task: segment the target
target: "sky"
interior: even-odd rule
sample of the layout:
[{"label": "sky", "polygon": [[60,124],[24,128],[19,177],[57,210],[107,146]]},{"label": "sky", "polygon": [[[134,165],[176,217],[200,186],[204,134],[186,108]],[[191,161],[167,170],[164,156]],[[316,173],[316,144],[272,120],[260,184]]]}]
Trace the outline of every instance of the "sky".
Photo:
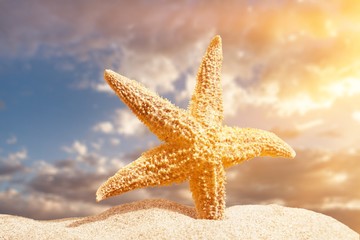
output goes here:
[{"label": "sky", "polygon": [[222,38],[224,59],[222,73],[224,112],[224,124],[231,126],[259,128],[272,131],[291,145],[297,153],[296,159],[257,158],[227,170],[227,206],[246,204],[277,204],[308,209],[330,215],[360,233],[360,57],[360,3],[356,0],[334,0],[204,1],[199,0],[159,1],[94,1],[0,0],[0,214],[12,214],[38,219],[50,219],[90,215],[102,212],[112,206],[149,198],[163,198],[193,206],[187,183],[166,187],[139,189],[96,204],[94,194],[100,185],[120,168],[138,158],[143,151],[160,143],[112,92],[103,79],[103,70],[109,68],[139,82],[169,99],[178,106],[186,108],[192,93],[199,64],[209,42],[218,33]]}]

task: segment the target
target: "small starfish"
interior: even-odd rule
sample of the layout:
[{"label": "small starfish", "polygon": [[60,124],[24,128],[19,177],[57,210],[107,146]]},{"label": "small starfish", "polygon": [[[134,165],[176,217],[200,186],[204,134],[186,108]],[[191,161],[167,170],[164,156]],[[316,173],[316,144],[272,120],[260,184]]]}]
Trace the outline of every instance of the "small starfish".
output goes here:
[{"label": "small starfish", "polygon": [[118,74],[110,70],[105,70],[105,78],[107,82],[120,98],[133,112],[163,143],[156,147],[142,154],[137,160],[122,168],[112,177],[99,187],[96,194],[97,201],[143,187],[168,185],[174,183],[179,183],[189,180],[191,192],[194,200],[198,218],[203,219],[220,219],[224,218],[225,200],[225,169],[257,156],[266,156],[291,158],[295,157],[295,152],[291,147],[273,133],[258,129],[229,127],[222,125],[223,117],[222,90],[220,76],[222,61],[222,46],[220,36],[215,36],[211,42],[202,61],[197,76],[197,83],[188,110],[178,108],[166,99],[162,98],[139,83]]}]

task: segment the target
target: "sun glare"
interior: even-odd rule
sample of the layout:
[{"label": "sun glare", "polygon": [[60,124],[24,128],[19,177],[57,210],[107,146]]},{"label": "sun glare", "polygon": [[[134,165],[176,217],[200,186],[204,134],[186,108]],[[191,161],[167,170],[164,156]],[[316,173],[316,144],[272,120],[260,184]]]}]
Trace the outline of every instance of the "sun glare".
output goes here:
[{"label": "sun glare", "polygon": [[360,124],[360,111],[356,111],[352,113],[352,115],[353,119],[359,122]]},{"label": "sun glare", "polygon": [[279,113],[281,116],[285,116],[290,115],[296,112],[302,115],[306,113],[311,110],[326,108],[327,108],[331,107],[332,101],[326,100],[318,102],[313,100],[310,96],[304,93],[299,93],[293,98],[286,101],[287,102],[278,103]]},{"label": "sun glare", "polygon": [[352,96],[356,94],[360,93],[360,79],[353,77],[349,77],[342,80],[336,82],[332,84],[328,87],[328,92],[335,95],[336,96]]}]

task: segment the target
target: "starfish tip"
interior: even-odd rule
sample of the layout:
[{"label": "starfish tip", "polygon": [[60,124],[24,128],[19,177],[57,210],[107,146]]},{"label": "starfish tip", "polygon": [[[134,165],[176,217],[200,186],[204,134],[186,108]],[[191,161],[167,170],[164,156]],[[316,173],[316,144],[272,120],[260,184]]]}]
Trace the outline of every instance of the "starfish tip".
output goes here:
[{"label": "starfish tip", "polygon": [[104,72],[104,78],[107,79],[113,75],[114,75],[114,71],[113,71],[109,69],[105,69]]},{"label": "starfish tip", "polygon": [[215,35],[212,40],[214,43],[214,41],[219,42],[221,43],[221,39],[222,40],[220,35]]},{"label": "starfish tip", "polygon": [[210,46],[209,44],[210,48],[221,48],[222,46],[222,40],[220,36],[221,35],[216,35],[211,41]]},{"label": "starfish tip", "polygon": [[296,154],[296,153],[291,147],[290,154],[290,158],[295,158]]},{"label": "starfish tip", "polygon": [[116,84],[115,83],[119,81],[119,77],[121,77],[120,75],[113,71],[109,69],[106,69],[104,72],[104,77],[105,81],[109,84],[109,86],[115,90],[114,88]]},{"label": "starfish tip", "polygon": [[100,201],[104,200],[104,196],[100,194],[99,193],[98,191],[96,194],[96,202],[100,202]]}]

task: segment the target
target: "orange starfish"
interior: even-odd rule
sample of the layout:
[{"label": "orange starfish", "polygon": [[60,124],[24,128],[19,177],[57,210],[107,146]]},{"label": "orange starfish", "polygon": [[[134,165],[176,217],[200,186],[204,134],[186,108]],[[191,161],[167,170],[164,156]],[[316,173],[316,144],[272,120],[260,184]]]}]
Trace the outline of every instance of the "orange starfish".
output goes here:
[{"label": "orange starfish", "polygon": [[220,219],[224,218],[225,200],[225,169],[249,159],[259,156],[264,156],[294,158],[295,152],[291,147],[273,133],[257,129],[222,126],[223,116],[222,91],[220,76],[222,61],[222,49],[220,36],[215,36],[211,42],[202,61],[197,77],[197,83],[188,110],[178,108],[166,99],[162,98],[139,83],[118,74],[110,70],[105,70],[105,79],[118,96],[133,112],[163,143],[156,147],[142,154],[138,159],[121,169],[112,177],[107,180],[97,191],[97,201],[136,189],[151,186],[160,186],[183,182],[189,180],[190,186],[198,217],[202,219]]}]

